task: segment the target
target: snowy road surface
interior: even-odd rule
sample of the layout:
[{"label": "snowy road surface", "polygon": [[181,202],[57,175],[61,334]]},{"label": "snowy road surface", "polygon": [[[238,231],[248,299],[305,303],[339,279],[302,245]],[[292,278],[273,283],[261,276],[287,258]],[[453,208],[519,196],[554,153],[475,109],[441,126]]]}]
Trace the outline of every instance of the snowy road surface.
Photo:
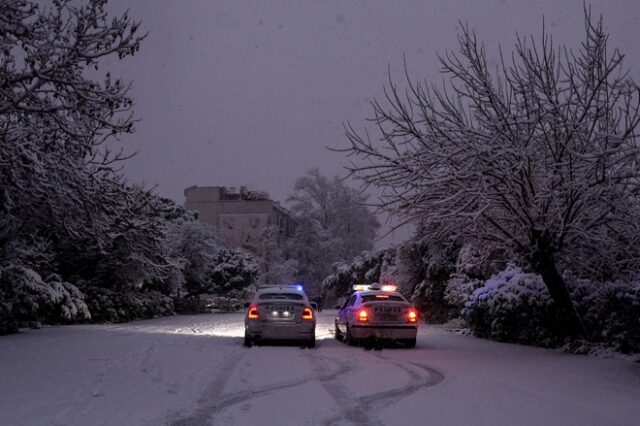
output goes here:
[{"label": "snowy road surface", "polygon": [[567,355],[557,351],[490,342],[423,326],[419,332],[417,349],[368,350],[348,346],[332,339],[333,310],[320,313],[317,328],[318,347],[306,350],[295,346],[266,346],[247,348],[242,347],[242,314],[214,314],[172,317],[117,325],[76,325],[26,331],[19,335],[0,337],[0,426],[70,425],[175,425],[542,425],[640,425],[640,365],[626,361]]}]

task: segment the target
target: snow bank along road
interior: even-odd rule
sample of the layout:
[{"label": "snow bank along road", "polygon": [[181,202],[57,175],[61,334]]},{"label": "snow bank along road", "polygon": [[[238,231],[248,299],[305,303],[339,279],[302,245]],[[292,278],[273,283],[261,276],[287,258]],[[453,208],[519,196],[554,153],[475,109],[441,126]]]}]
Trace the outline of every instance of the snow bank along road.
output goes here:
[{"label": "snow bank along road", "polygon": [[623,425],[640,425],[640,365],[626,361],[567,355],[556,351],[490,342],[423,326],[419,332],[417,349],[385,348],[379,351],[350,347],[333,339],[333,311],[320,313],[317,329],[318,347],[306,350],[295,346],[242,347],[242,314],[213,314],[173,317],[116,325],[89,325],[54,327],[0,338],[0,425],[118,425],[168,426],[197,425]]}]

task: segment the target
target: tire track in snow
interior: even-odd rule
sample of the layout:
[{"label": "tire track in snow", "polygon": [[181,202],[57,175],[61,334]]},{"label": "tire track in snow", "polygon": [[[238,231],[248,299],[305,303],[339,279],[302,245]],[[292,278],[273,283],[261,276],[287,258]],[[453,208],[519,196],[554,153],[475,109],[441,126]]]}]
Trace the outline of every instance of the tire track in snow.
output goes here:
[{"label": "tire track in snow", "polygon": [[72,423],[77,423],[89,415],[88,407],[95,403],[93,399],[104,397],[106,392],[106,387],[113,378],[121,374],[124,370],[131,369],[135,372],[139,370],[143,374],[150,377],[151,383],[158,384],[162,382],[162,372],[155,364],[151,362],[153,355],[156,351],[156,340],[144,343],[141,348],[132,351],[120,357],[116,356],[90,358],[86,361],[99,363],[97,368],[93,369],[89,378],[79,386],[70,400],[65,401],[61,408],[50,420],[53,425],[62,426]]},{"label": "tire track in snow", "polygon": [[[423,388],[434,386],[442,382],[445,378],[443,374],[436,370],[426,365],[418,363],[395,359],[388,358],[378,354],[372,354],[377,358],[393,365],[403,370],[409,375],[410,379],[408,383],[401,388],[381,392],[360,398],[363,405],[368,409],[373,405],[383,401],[387,404],[396,402],[414,393]],[[415,371],[418,369],[419,373]]]},{"label": "tire track in snow", "polygon": [[[340,414],[335,415],[328,418],[323,422],[323,426],[330,426],[341,420],[346,419],[355,424],[360,425],[377,426],[382,424],[379,421],[369,415],[369,410],[360,402],[358,398],[354,395],[336,378],[355,369],[354,364],[334,358],[322,357],[318,355],[306,355],[311,359],[315,369],[318,373],[320,383],[330,396],[337,404],[341,411]],[[322,377],[324,372],[328,370],[327,361],[338,364],[339,368],[335,373]]]},{"label": "tire track in snow", "polygon": [[[438,371],[426,365],[397,359],[388,358],[378,354],[371,354],[376,358],[399,368],[406,372],[409,376],[409,380],[406,386],[361,397],[357,397],[344,385],[338,380],[319,380],[324,388],[340,407],[344,407],[341,414],[330,417],[324,422],[324,426],[331,426],[344,419],[359,425],[381,425],[380,421],[371,415],[375,406],[380,405],[382,401],[385,405],[396,402],[424,388],[436,385],[444,380],[444,375]],[[326,368],[326,360],[328,359],[342,366],[342,373],[334,375],[336,377],[354,369],[352,368],[344,368],[346,362],[332,358],[322,358],[316,355],[308,355],[315,360],[315,364],[319,369]]]},{"label": "tire track in snow", "polygon": [[340,408],[339,414],[326,418],[323,422],[323,426],[332,426],[345,419],[357,425],[378,426],[384,424],[373,414],[376,406],[394,403],[424,388],[436,385],[444,380],[444,374],[424,364],[389,358],[378,354],[370,353],[369,355],[403,370],[409,375],[408,383],[402,387],[360,397],[355,396],[339,379],[343,375],[355,370],[359,364],[352,361],[327,356],[319,349],[315,351],[305,351],[304,356],[309,359],[313,368],[313,374],[296,379],[247,390],[223,394],[224,388],[234,370],[252,351],[246,351],[240,358],[234,354],[220,366],[221,374],[207,386],[198,400],[199,406],[194,413],[168,422],[172,426],[209,426],[214,415],[229,407],[255,399],[271,393],[301,385],[310,381],[318,381]]},{"label": "tire track in snow", "polygon": [[224,364],[221,368],[222,374],[213,382],[212,382],[202,394],[198,401],[200,407],[192,415],[170,422],[170,426],[205,426],[210,425],[211,419],[215,414],[225,409],[234,405],[255,399],[273,392],[301,385],[311,380],[330,380],[340,374],[346,372],[340,369],[317,378],[316,375],[308,375],[295,380],[286,381],[275,384],[244,391],[240,391],[224,395],[222,391],[234,370],[235,367],[243,361],[250,351],[246,351],[240,358],[233,357]]},{"label": "tire track in snow", "polygon": [[222,395],[223,390],[237,364],[241,363],[249,352],[245,352],[242,356],[238,357],[235,352],[219,367],[220,374],[216,376],[216,379],[209,384],[202,393],[197,402],[199,406],[193,414],[168,422],[172,426],[195,426],[200,425],[205,426],[209,425],[211,416],[222,408],[217,407],[226,400]]},{"label": "tire track in snow", "polygon": [[[296,379],[249,390],[236,392],[226,395],[222,394],[222,390],[229,379],[236,365],[240,364],[251,351],[246,351],[244,355],[239,358],[233,357],[221,367],[222,374],[213,382],[207,388],[202,394],[198,401],[201,406],[191,415],[170,422],[170,426],[207,426],[211,424],[212,417],[217,413],[236,404],[248,402],[253,399],[281,390],[301,385],[310,381],[316,380],[322,383],[330,383],[337,377],[348,372],[353,368],[349,364],[332,359],[331,361],[338,365],[338,369],[322,368],[313,374]],[[314,356],[307,355],[307,357],[312,358]]]}]

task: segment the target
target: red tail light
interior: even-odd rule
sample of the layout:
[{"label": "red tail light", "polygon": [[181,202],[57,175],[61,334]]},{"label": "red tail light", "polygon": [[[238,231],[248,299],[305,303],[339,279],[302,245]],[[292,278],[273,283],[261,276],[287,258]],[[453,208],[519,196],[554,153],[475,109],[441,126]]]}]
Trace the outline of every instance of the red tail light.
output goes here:
[{"label": "red tail light", "polygon": [[305,320],[312,320],[313,318],[313,311],[311,308],[307,307],[306,306],[303,310],[302,319]]},{"label": "red tail light", "polygon": [[362,322],[368,322],[368,313],[366,309],[360,309],[357,313],[357,321]]},{"label": "red tail light", "polygon": [[248,310],[248,319],[259,319],[258,307],[256,306],[250,306]]},{"label": "red tail light", "polygon": [[409,323],[416,323],[418,318],[418,314],[416,310],[414,309],[409,309],[408,313],[407,314],[407,319]]}]

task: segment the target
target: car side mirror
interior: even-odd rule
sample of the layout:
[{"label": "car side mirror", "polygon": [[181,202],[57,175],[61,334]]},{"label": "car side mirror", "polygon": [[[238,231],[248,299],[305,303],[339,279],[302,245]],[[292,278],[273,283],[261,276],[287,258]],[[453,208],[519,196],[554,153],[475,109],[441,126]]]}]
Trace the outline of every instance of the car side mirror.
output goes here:
[{"label": "car side mirror", "polygon": [[318,308],[318,306],[316,302],[310,302],[311,307],[315,310],[319,309]]},{"label": "car side mirror", "polygon": [[340,305],[336,305],[335,304],[334,309],[339,310],[341,309],[341,306]]},{"label": "car side mirror", "polygon": [[244,307],[245,309],[249,307],[250,305],[249,301],[248,303],[247,301],[245,304],[244,302]]}]

